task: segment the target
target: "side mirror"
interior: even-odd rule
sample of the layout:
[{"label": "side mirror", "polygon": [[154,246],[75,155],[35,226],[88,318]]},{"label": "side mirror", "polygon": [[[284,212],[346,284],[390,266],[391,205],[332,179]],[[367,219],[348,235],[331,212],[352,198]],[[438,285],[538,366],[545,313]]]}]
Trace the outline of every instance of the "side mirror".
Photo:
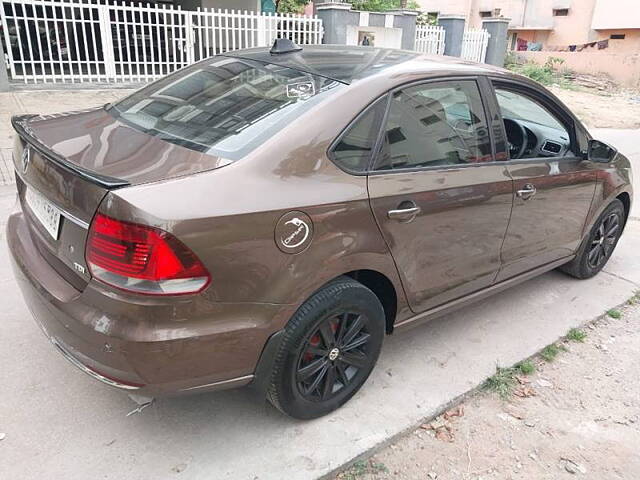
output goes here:
[{"label": "side mirror", "polygon": [[617,153],[617,150],[603,142],[597,140],[589,140],[588,146],[587,159],[591,161],[605,163],[611,162]]}]

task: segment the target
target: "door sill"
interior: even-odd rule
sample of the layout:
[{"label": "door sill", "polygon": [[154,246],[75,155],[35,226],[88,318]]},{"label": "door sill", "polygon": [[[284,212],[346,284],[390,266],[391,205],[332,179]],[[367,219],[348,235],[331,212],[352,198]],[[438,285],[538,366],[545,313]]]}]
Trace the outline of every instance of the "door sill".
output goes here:
[{"label": "door sill", "polygon": [[400,322],[394,325],[394,329],[402,329],[434,319],[485,298],[554,269],[572,260],[576,255],[571,255],[528,271],[463,297],[451,301],[423,312]]}]

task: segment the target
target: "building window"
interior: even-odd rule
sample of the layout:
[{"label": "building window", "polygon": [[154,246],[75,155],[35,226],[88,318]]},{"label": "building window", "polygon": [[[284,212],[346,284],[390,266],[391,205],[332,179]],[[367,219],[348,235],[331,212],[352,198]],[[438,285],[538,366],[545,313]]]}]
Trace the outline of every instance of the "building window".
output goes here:
[{"label": "building window", "polygon": [[624,34],[611,34],[610,39],[614,39],[619,40],[625,39],[626,35]]},{"label": "building window", "polygon": [[491,11],[480,11],[479,13],[480,17],[485,18],[493,16]]},{"label": "building window", "polygon": [[553,16],[568,16],[569,12],[569,9],[554,9],[553,12]]}]

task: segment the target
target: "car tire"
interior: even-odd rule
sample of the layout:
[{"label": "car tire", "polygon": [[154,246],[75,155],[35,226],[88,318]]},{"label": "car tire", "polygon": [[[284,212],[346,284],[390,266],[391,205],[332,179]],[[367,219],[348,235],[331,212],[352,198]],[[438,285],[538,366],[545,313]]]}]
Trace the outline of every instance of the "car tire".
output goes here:
[{"label": "car tire", "polygon": [[267,393],[268,400],[282,412],[297,419],[310,419],[322,416],[342,406],[358,391],[367,379],[377,361],[385,333],[385,316],[383,307],[377,296],[365,286],[349,277],[341,276],[314,293],[296,312],[285,328],[284,336],[275,360]]},{"label": "car tire", "polygon": [[608,205],[598,218],[573,260],[559,268],[564,272],[578,279],[585,279],[590,278],[597,274],[606,264],[614,251],[623,229],[626,217],[623,203],[616,199]]}]

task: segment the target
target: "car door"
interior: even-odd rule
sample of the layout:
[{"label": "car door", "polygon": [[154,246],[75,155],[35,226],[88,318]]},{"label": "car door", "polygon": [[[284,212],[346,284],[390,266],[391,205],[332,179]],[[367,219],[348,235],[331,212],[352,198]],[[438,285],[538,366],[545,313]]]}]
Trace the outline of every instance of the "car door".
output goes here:
[{"label": "car door", "polygon": [[477,78],[467,78],[427,82],[400,88],[390,93],[378,152],[368,179],[368,186],[372,210],[397,266],[410,305],[414,312],[422,312],[492,284],[500,267],[500,251],[512,206],[512,181],[503,162],[495,162],[484,107]]},{"label": "car door", "polygon": [[502,267],[496,281],[504,280],[540,266],[561,260],[573,254],[580,244],[586,219],[594,196],[597,170],[581,153],[586,146],[586,138],[582,129],[564,107],[541,89],[515,82],[496,81],[491,82],[494,88],[494,106],[502,117],[509,148],[507,168],[514,181],[514,200],[511,218],[502,250]]}]

